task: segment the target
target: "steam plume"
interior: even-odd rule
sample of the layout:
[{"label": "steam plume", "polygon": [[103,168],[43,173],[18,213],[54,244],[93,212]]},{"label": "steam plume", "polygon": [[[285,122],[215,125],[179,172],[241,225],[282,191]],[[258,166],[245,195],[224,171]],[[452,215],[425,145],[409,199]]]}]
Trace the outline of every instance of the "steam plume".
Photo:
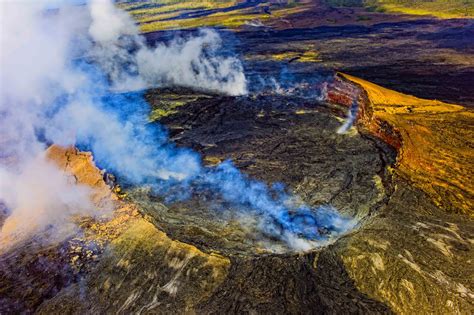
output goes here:
[{"label": "steam plume", "polygon": [[[217,32],[205,30],[193,37],[175,39],[168,44],[160,44],[153,48],[148,47],[129,16],[115,7],[111,1],[94,0],[87,6],[75,6],[61,5],[54,10],[45,10],[45,3],[2,3],[2,33],[0,130],[1,134],[0,185],[0,200],[11,212],[1,232],[4,237],[8,226],[9,233],[26,235],[43,229],[47,226],[62,227],[71,214],[101,214],[91,205],[86,188],[69,184],[63,173],[43,157],[47,142],[66,146],[73,145],[92,151],[98,164],[132,184],[150,185],[157,191],[167,195],[169,188],[185,197],[191,190],[210,189],[235,206],[261,218],[261,230],[300,249],[308,249],[325,236],[317,228],[325,228],[336,234],[342,233],[351,226],[350,221],[339,217],[335,211],[329,208],[312,209],[295,203],[293,197],[279,190],[269,188],[263,183],[249,179],[228,162],[211,169],[203,167],[199,155],[189,150],[176,148],[167,138],[166,131],[159,126],[151,127],[146,124],[149,109],[139,90],[152,86],[169,86],[178,85],[235,95],[245,94],[247,90],[245,76],[238,58],[220,55],[221,41]],[[33,229],[30,218],[36,218]],[[37,202],[24,202],[34,197]]]},{"label": "steam plume", "polygon": [[353,125],[355,121],[357,116],[358,106],[357,100],[354,100],[352,104],[347,113],[347,116],[343,124],[338,128],[337,132],[338,134],[342,134],[348,131]]},{"label": "steam plume", "polygon": [[[68,66],[69,41],[84,21],[81,14],[68,6],[61,15],[47,16],[47,12],[43,11],[44,3],[36,2],[1,2],[1,29],[0,118],[0,200],[9,210],[10,214],[3,226],[0,237],[10,243],[25,238],[31,233],[43,230],[48,226],[56,233],[62,234],[71,227],[63,219],[72,214],[93,214],[98,212],[91,206],[87,188],[71,184],[60,169],[45,159],[45,144],[38,140],[43,128],[48,125],[49,114],[55,109],[56,101],[64,95],[78,89],[84,80],[83,76]],[[77,19],[69,23],[64,17],[71,13],[77,14]]]},{"label": "steam plume", "polygon": [[246,80],[240,61],[236,58],[219,56],[218,51],[222,46],[221,38],[216,32],[209,30],[201,30],[198,36],[187,38],[177,38],[167,45],[161,44],[153,48],[147,47],[144,42],[144,38],[138,34],[138,30],[130,16],[117,8],[109,1],[92,0],[90,4],[90,9],[92,20],[89,29],[89,33],[96,44],[92,51],[93,58],[100,63],[102,68],[111,78],[116,89],[128,91],[132,89],[141,89],[152,86],[182,86],[200,89],[232,95],[242,95],[247,93]]}]

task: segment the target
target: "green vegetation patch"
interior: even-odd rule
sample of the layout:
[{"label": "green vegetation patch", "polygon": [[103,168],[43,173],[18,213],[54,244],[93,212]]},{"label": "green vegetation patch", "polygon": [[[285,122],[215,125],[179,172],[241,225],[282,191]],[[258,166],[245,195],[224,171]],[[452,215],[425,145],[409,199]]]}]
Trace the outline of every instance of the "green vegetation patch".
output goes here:
[{"label": "green vegetation patch", "polygon": [[[236,28],[252,21],[257,20],[262,20],[277,19],[304,10],[306,6],[294,0],[289,0],[284,3],[268,3],[256,4],[250,7],[232,8],[242,3],[239,1],[191,1],[187,0],[179,1],[173,0],[155,1],[157,0],[144,3],[123,2],[118,5],[123,9],[126,10],[137,20],[140,25],[141,31],[145,33],[161,30],[194,28],[201,27],[219,27]],[[183,16],[184,13],[200,12],[204,14],[198,17],[188,16]]]},{"label": "green vegetation patch", "polygon": [[178,112],[179,107],[183,106],[200,98],[208,96],[195,94],[193,95],[182,95],[170,93],[161,95],[157,100],[153,102],[153,108],[150,114],[149,119],[151,123],[165,117],[172,115]]},{"label": "green vegetation patch", "polygon": [[399,13],[417,15],[431,15],[440,18],[470,18],[474,17],[474,0],[327,0],[325,1],[331,5],[336,6],[364,7],[371,11],[378,11]]}]

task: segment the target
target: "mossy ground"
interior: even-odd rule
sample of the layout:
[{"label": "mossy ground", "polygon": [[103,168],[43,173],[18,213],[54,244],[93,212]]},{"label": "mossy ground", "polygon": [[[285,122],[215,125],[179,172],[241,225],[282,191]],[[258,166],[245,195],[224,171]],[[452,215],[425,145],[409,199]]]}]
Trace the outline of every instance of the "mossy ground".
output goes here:
[{"label": "mossy ground", "polygon": [[387,12],[400,13],[414,15],[429,15],[441,18],[470,18],[474,17],[474,2],[470,0],[388,0],[326,0],[329,4],[337,6],[363,6],[372,11]]},{"label": "mossy ground", "polygon": [[157,99],[153,104],[152,110],[149,117],[150,123],[173,114],[177,112],[178,108],[188,103],[196,100],[201,97],[207,97],[203,95],[195,94],[186,95],[186,93],[182,94],[177,94],[174,92],[164,92],[160,95],[155,95],[151,92],[147,97],[148,101],[152,100]]},{"label": "mossy ground", "polygon": [[254,6],[239,6],[240,1],[162,1],[145,4],[127,3],[120,4],[120,7],[128,11],[139,23],[142,32],[146,33],[161,30],[194,28],[201,27],[217,27],[236,28],[241,26],[254,20],[264,20],[281,18],[288,15],[303,11],[307,6],[294,1],[289,1],[285,4],[274,5],[265,3],[261,4],[256,3]]},{"label": "mossy ground", "polygon": [[288,51],[271,55],[270,56],[271,59],[278,61],[284,61],[311,62],[321,62],[322,60],[318,52],[313,50],[308,50],[303,52],[295,51]]},{"label": "mossy ground", "polygon": [[[474,18],[474,2],[469,0],[398,1],[390,0],[328,0],[320,2],[302,1],[289,1],[278,3],[267,2],[241,6],[242,2],[229,0],[217,1],[188,1],[164,0],[166,1],[151,1],[146,3],[126,2],[120,3],[119,7],[126,10],[137,20],[143,33],[147,33],[161,30],[184,29],[203,27],[222,27],[235,29],[254,22],[262,23],[288,23],[287,18],[293,15],[314,12],[313,10],[326,11],[325,5],[352,7],[364,7],[368,13],[373,12],[415,15],[428,15],[440,18]],[[358,14],[354,16],[355,22],[372,22],[373,16],[369,14]],[[333,18],[328,14],[326,22],[330,24]]]}]

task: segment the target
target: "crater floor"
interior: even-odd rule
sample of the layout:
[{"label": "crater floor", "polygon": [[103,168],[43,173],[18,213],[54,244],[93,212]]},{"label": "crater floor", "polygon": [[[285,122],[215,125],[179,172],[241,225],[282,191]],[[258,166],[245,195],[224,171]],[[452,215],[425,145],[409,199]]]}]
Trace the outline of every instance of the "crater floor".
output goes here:
[{"label": "crater floor", "polygon": [[[199,96],[192,98],[188,96],[182,98],[192,100],[180,105],[178,110],[161,118],[161,122],[170,129],[172,140],[180,146],[193,149],[201,153],[205,163],[210,166],[229,159],[241,170],[252,178],[263,181],[270,185],[274,183],[284,183],[289,190],[311,207],[331,205],[347,216],[361,221],[377,209],[378,205],[386,196],[382,181],[385,165],[394,161],[395,152],[382,142],[370,137],[360,135],[354,127],[348,134],[340,134],[336,132],[342,123],[340,115],[345,113],[340,108],[305,98],[272,95],[240,98]],[[154,219],[156,224],[171,237],[194,245],[203,250],[232,254],[254,255],[275,252],[294,251],[281,241],[266,238],[259,230],[254,216],[224,205],[214,196],[195,196],[190,200],[164,206],[149,190],[135,189],[128,192],[129,199]],[[152,113],[163,112],[172,95],[186,95],[186,91],[155,90],[148,93],[147,98],[154,109]]]}]

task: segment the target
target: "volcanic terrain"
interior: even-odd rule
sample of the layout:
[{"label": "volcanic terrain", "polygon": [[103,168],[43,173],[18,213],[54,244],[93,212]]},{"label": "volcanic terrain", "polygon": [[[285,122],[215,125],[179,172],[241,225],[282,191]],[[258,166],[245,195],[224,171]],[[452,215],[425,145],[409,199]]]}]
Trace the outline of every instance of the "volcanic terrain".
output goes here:
[{"label": "volcanic terrain", "polygon": [[[150,47],[196,34],[201,26],[217,27],[225,48],[242,59],[248,92],[230,95],[209,88],[176,82],[142,90],[144,102],[124,102],[136,94],[114,90],[125,110],[118,112],[130,121],[122,130],[124,138],[132,124],[158,131],[152,145],[172,147],[174,162],[182,151],[198,155],[204,170],[197,180],[184,188],[189,195],[184,196],[183,187],[145,181],[138,182],[106,165],[98,148],[47,142],[45,155],[74,186],[89,187],[94,208],[112,210],[104,215],[73,215],[74,233],[45,242],[54,232],[51,224],[43,233],[14,242],[7,237],[0,239],[0,314],[34,313],[45,314],[241,314],[474,314],[473,244],[474,240],[474,113],[473,16],[448,19],[368,10],[361,7],[335,7],[328,1],[296,1],[296,5],[269,1],[239,1],[231,6],[222,3],[189,8],[167,4],[131,2],[117,4],[137,19]],[[277,206],[282,195],[286,217],[268,215],[251,208],[261,200],[230,198],[205,176],[225,165],[231,165],[230,178],[217,183],[262,183]],[[12,210],[0,198],[0,226],[3,232],[17,225],[8,220]],[[145,111],[146,121],[133,121],[133,111]],[[14,164],[16,159],[4,153],[0,159],[5,165]],[[236,185],[237,195],[247,192]],[[122,155],[125,166],[132,160]]]}]

